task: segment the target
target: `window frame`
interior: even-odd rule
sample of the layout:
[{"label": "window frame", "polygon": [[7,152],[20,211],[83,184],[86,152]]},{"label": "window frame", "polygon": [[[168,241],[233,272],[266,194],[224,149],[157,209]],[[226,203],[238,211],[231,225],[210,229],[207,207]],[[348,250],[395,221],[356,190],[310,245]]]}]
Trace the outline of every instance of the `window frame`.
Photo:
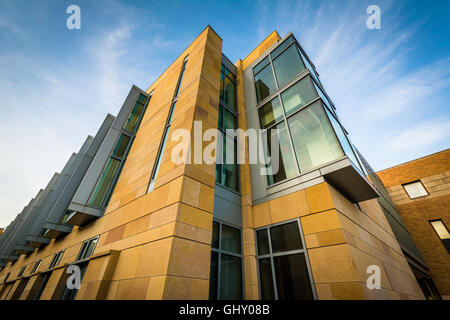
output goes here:
[{"label": "window frame", "polygon": [[147,194],[153,191],[157,179],[165,148],[168,137],[173,120],[173,117],[176,105],[181,88],[181,84],[186,70],[189,56],[189,54],[184,58],[179,74],[176,87],[171,102],[169,112],[164,128],[161,141],[160,141],[158,149],[153,167],[147,189]]},{"label": "window frame", "polygon": [[[74,263],[71,264],[76,264],[79,262],[85,261],[86,260],[90,258],[94,252],[98,243],[98,242],[100,235],[98,235],[83,241],[82,246],[81,244],[80,250]],[[87,257],[84,256],[88,247],[91,242],[96,241],[94,240],[98,241],[95,244],[95,245],[91,254]]]},{"label": "window frame", "polygon": [[[237,190],[226,186],[222,179],[224,168],[223,158],[225,154],[224,152],[226,147],[225,141],[226,137],[232,138],[234,142],[235,153],[235,159],[238,160],[238,152],[237,143],[238,141],[236,136],[231,136],[224,127],[225,115],[228,111],[235,118],[236,128],[237,130],[239,127],[238,115],[237,92],[237,86],[235,81],[223,73],[223,76],[228,78],[235,86],[235,96],[234,94],[236,110],[235,110],[228,105],[222,97],[223,96],[219,95],[219,104],[218,129],[222,136],[222,149],[220,153],[222,157],[222,163],[216,163],[216,171],[215,184],[219,185],[225,188],[230,191],[240,195],[241,187],[240,171],[240,167],[239,163],[236,163],[237,172],[236,173],[238,177]],[[236,79],[236,76],[223,64],[221,64],[221,75],[224,70],[228,70]],[[216,147],[216,159],[219,154]],[[224,85],[225,81],[223,81],[223,88],[220,89],[224,92]],[[219,166],[219,170],[217,169]]]},{"label": "window frame", "polygon": [[31,275],[37,272],[42,262],[42,259],[39,259],[34,265],[31,271],[30,270],[30,275]]},{"label": "window frame", "polygon": [[[422,198],[426,197],[430,195],[430,193],[426,188],[424,184],[422,183],[421,179],[420,179],[401,184],[402,187],[405,192],[410,200],[413,200]],[[420,196],[416,197],[411,197],[411,195],[410,195],[405,187],[407,185],[413,184],[416,183],[420,183],[420,184],[427,194],[425,195]]]},{"label": "window frame", "polygon": [[[144,94],[141,90],[138,90],[139,93],[135,100],[133,106],[139,101],[140,95],[144,95],[146,98],[143,104],[143,110],[141,114],[135,124],[136,128],[135,131],[129,131],[123,128],[126,122],[119,131],[119,135],[116,140],[113,148],[102,169],[101,173],[97,179],[96,183],[89,196],[87,205],[101,210],[105,209],[109,202],[118,180],[125,163],[128,157],[129,152],[132,146],[138,130],[149,104],[153,94],[154,90],[152,90],[147,97],[147,93]],[[96,194],[97,190],[100,186],[103,175],[111,160],[112,159],[119,161],[117,169],[113,176],[111,182],[108,187],[105,195],[99,206],[97,206],[91,203],[94,199],[94,195]],[[114,155],[114,151],[117,146],[120,139],[122,135],[127,136],[129,139],[128,143],[121,157]],[[128,115],[127,122],[133,110],[134,106],[132,107]],[[64,219],[65,212],[61,219]]]},{"label": "window frame", "polygon": [[[283,122],[286,124],[290,145],[296,161],[297,174],[292,177],[283,180],[269,185],[267,179],[265,179],[266,189],[279,185],[320,168],[321,166],[309,170],[303,171],[301,170],[298,157],[295,151],[291,130],[288,124],[288,119],[305,109],[311,106],[318,101],[320,101],[329,125],[332,128],[333,134],[341,150],[345,157],[350,158],[346,153],[344,148],[334,129],[330,117],[332,115],[342,130],[357,162],[355,164],[357,169],[363,174],[362,165],[356,155],[353,144],[350,141],[346,130],[342,125],[329,98],[315,80],[311,73],[305,66],[305,69],[272,94],[260,101],[256,105],[256,115],[258,124],[261,134],[267,132]],[[295,85],[307,78],[308,78],[317,97],[288,115],[286,113],[281,95]],[[260,110],[268,103],[275,99],[278,99],[281,106],[282,116],[278,121],[274,121],[271,125],[266,128],[262,128],[260,118]],[[298,45],[295,41],[292,43],[279,53],[281,54],[292,45]],[[324,102],[318,90],[321,90],[321,92],[328,100]],[[272,61],[269,56],[269,62],[272,63]],[[256,88],[254,94],[256,100]]]},{"label": "window frame", "polygon": [[450,231],[442,219],[431,219],[433,220],[429,220],[429,222],[433,230],[440,241],[449,254],[450,254],[450,239],[446,242],[448,242],[448,244],[444,243],[444,239],[442,239],[437,231],[433,225],[432,222],[435,222],[440,221],[442,225],[447,231],[450,235]]},{"label": "window frame", "polygon": [[[275,300],[278,300],[278,292],[277,287],[274,260],[276,257],[292,255],[300,253],[304,255],[308,273],[308,277],[311,285],[311,289],[314,300],[318,299],[311,267],[307,250],[306,243],[303,232],[301,227],[301,223],[299,218],[295,218],[265,226],[254,229],[255,243],[258,281],[258,285],[259,299],[262,300],[261,283],[259,260],[262,259],[270,259],[274,296]],[[302,245],[302,249],[293,250],[275,253],[273,253],[270,228],[296,222],[299,229],[300,237]],[[258,248],[258,241],[257,232],[262,230],[266,230],[269,247],[269,253],[267,254],[259,255]]]},{"label": "window frame", "polygon": [[[225,222],[225,223],[218,219],[214,219],[212,223],[218,223],[218,248],[214,248],[211,243],[211,252],[216,252],[218,256],[217,275],[217,293],[216,291],[217,300],[221,300],[220,295],[220,282],[221,270],[221,258],[222,254],[228,255],[233,257],[240,258],[241,262],[241,295],[244,299],[245,289],[244,267],[243,254],[243,235],[242,228],[232,224]],[[240,236],[240,254],[238,254],[228,251],[222,249],[222,239],[221,241],[222,233],[222,225],[239,230]]]},{"label": "window frame", "polygon": [[59,263],[60,263],[65,251],[65,249],[60,251],[56,252],[49,266],[49,269],[53,269],[55,267],[59,265]]},{"label": "window frame", "polygon": [[22,267],[18,274],[17,278],[21,278],[19,277],[23,276],[24,273],[26,269],[26,266],[22,266]]}]

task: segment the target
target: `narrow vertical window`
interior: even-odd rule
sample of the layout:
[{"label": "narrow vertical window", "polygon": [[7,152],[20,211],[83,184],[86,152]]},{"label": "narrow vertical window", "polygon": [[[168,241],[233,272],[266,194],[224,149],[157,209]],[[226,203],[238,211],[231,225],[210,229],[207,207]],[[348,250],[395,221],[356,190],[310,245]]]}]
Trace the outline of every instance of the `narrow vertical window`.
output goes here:
[{"label": "narrow vertical window", "polygon": [[[89,201],[89,205],[99,208],[103,208],[107,206],[112,193],[119,176],[120,172],[124,165],[129,151],[133,142],[137,129],[138,129],[146,108],[151,98],[153,92],[151,92],[148,98],[143,94],[141,92],[136,99],[134,107],[129,113],[128,118],[123,127],[114,147],[111,155],[105,166],[101,175],[96,185]],[[71,213],[69,212],[67,216],[63,216],[63,222],[66,222]]]},{"label": "narrow vertical window", "polygon": [[437,220],[434,220],[430,221],[430,223],[437,234],[448,253],[450,253],[450,235],[449,231],[444,223],[441,219]]},{"label": "narrow vertical window", "polygon": [[242,299],[242,265],[241,242],[241,232],[239,229],[214,221],[213,224],[212,246],[210,272],[210,300],[222,299],[223,300],[237,300]]},{"label": "narrow vertical window", "polygon": [[156,181],[164,152],[165,147],[169,133],[170,127],[172,123],[173,116],[177,101],[178,95],[180,90],[181,84],[188,59],[188,57],[185,57],[180,73],[179,77],[172,102],[169,113],[164,130],[162,138],[156,159],[150,182],[148,188],[147,193],[151,192],[154,188],[154,185]]}]

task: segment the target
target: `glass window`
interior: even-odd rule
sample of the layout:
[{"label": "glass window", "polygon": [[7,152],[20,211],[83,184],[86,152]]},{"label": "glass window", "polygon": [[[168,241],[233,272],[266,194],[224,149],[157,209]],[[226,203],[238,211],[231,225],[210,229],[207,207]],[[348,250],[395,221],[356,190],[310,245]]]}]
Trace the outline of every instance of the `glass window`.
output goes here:
[{"label": "glass window", "polygon": [[83,243],[79,253],[77,260],[81,260],[86,259],[90,257],[94,251],[97,243],[98,241],[98,237],[97,237],[84,241]]},{"label": "glass window", "polygon": [[279,89],[288,82],[305,69],[295,45],[293,45],[283,52],[283,53],[273,60],[273,66],[277,80]]},{"label": "glass window", "polygon": [[[271,157],[270,164],[274,167],[267,167],[267,174],[268,184],[270,185],[294,176],[298,173],[297,170],[296,162],[290,143],[285,122],[283,122],[262,134],[263,143],[265,150],[265,155]],[[279,150],[278,159],[275,158],[271,155],[272,143],[273,138],[277,138],[279,145]],[[277,165],[277,161],[278,160],[278,167]]]},{"label": "glass window", "polygon": [[[237,141],[233,138],[226,134],[223,134],[223,160],[221,178],[221,183],[225,186],[236,191],[239,191],[239,170],[237,162]],[[230,161],[233,163],[227,163],[227,153],[231,151],[233,154],[233,160]],[[232,141],[233,149],[227,150],[227,140],[230,145]]]},{"label": "glass window", "polygon": [[241,247],[240,230],[235,228],[230,227],[226,225],[222,225],[222,232],[221,236],[222,246],[222,250],[228,251],[233,253],[240,254],[241,252]]},{"label": "glass window", "polygon": [[270,55],[271,55],[272,59],[274,59],[277,55],[291,44],[294,40],[293,36],[292,35],[283,42],[276,48],[272,51]]},{"label": "glass window", "polygon": [[139,93],[138,101],[142,103],[144,103],[146,98],[144,94],[143,96],[142,92],[140,95]]},{"label": "glass window", "polygon": [[440,220],[436,220],[430,221],[430,222],[433,228],[437,234],[449,254],[450,252],[450,234],[442,219],[438,219]]},{"label": "glass window", "polygon": [[253,72],[254,70],[254,74],[258,73],[261,70],[269,63],[269,56],[266,56],[262,61],[255,66]]},{"label": "glass window", "polygon": [[105,199],[108,191],[113,181],[116,172],[119,166],[120,162],[118,159],[110,158],[108,163],[104,170],[100,179],[90,200],[89,204],[96,207],[102,207],[103,202]]},{"label": "glass window", "polygon": [[219,249],[219,223],[215,222],[213,222],[212,239],[212,247],[218,249]]},{"label": "glass window", "polygon": [[424,187],[420,181],[416,181],[411,183],[405,184],[403,184],[403,186],[409,197],[412,199],[420,197],[427,196],[428,194]]},{"label": "glass window", "polygon": [[305,172],[324,164],[344,156],[344,155],[329,123],[320,102],[317,102],[288,119],[289,126],[291,133],[295,150],[300,167],[301,172]]},{"label": "glass window", "polygon": [[128,144],[130,140],[130,137],[126,135],[122,134],[121,134],[117,142],[113,151],[113,155],[119,158],[122,158],[127,148]]},{"label": "glass window", "polygon": [[242,299],[242,266],[241,243],[241,230],[231,227],[220,222],[213,221],[213,230],[211,252],[209,299]]},{"label": "glass window", "polygon": [[277,287],[278,299],[283,300],[310,300],[314,299],[311,288],[311,285],[305,258],[303,253],[298,253],[296,254],[274,257],[274,263]]},{"label": "glass window", "polygon": [[221,258],[220,285],[220,298],[230,300],[228,299],[237,300],[242,299],[242,273],[241,258],[239,257],[231,256],[226,254],[222,254]]},{"label": "glass window", "polygon": [[281,97],[286,115],[288,115],[301,108],[316,98],[317,96],[312,83],[309,77],[305,77],[294,85],[292,86],[281,94]]},{"label": "glass window", "polygon": [[275,298],[272,273],[271,260],[270,258],[265,258],[263,259],[259,259],[259,273],[260,277],[261,295],[261,299],[264,300],[274,300]]},{"label": "glass window", "polygon": [[33,300],[39,300],[45,288],[52,273],[50,272],[48,272],[41,276],[41,281],[39,285],[38,289],[34,297],[33,296]]},{"label": "glass window", "polygon": [[283,114],[282,107],[280,102],[279,97],[277,97],[267,103],[259,109],[259,114],[261,126],[261,128],[266,128],[277,122],[282,119],[283,119]]},{"label": "glass window", "polygon": [[26,266],[23,266],[19,272],[17,277],[21,277],[23,274],[25,270]]},{"label": "glass window", "polygon": [[133,108],[126,123],[124,125],[123,129],[128,131],[133,132],[137,129],[138,120],[139,120],[143,112],[144,108],[144,104],[138,101]]},{"label": "glass window", "polygon": [[297,250],[303,248],[301,240],[300,233],[297,222],[291,222],[291,223],[275,226],[270,229],[271,237],[272,249],[274,253],[289,251]]},{"label": "glass window", "polygon": [[[300,226],[298,220],[280,225],[270,226],[257,231],[258,251],[257,259],[258,259],[261,298],[264,300],[269,299],[278,299],[282,300],[293,299],[297,300],[314,299],[313,290],[307,263],[306,249],[302,246]],[[271,246],[268,245],[267,235],[270,232]]]},{"label": "glass window", "polygon": [[38,271],[38,269],[42,261],[43,260],[38,260],[35,264],[31,272],[29,273],[32,274],[33,274]]},{"label": "glass window", "polygon": [[331,113],[326,109],[326,111],[333,127],[335,132],[344,151],[344,152],[356,167],[362,173],[364,172],[360,166],[360,165],[351,146],[347,136],[340,125]]},{"label": "glass window", "polygon": [[218,295],[218,258],[219,254],[217,252],[213,251],[211,253],[210,278],[209,297],[210,300],[216,300]]},{"label": "glass window", "polygon": [[237,125],[237,120],[234,114],[225,109],[224,112],[223,128],[224,130],[229,129],[236,129]]},{"label": "glass window", "polygon": [[226,76],[224,82],[224,102],[230,107],[235,110],[236,110],[236,105],[235,101],[236,97],[236,87],[234,83],[231,79]]},{"label": "glass window", "polygon": [[298,51],[300,54],[304,63],[309,70],[311,74],[318,83],[321,84],[321,83],[312,65],[311,65],[306,57],[300,49],[298,47]]},{"label": "glass window", "polygon": [[257,241],[258,255],[262,255],[269,254],[270,252],[268,238],[268,234],[266,229],[261,230],[257,231]]},{"label": "glass window", "polygon": [[274,79],[271,65],[270,64],[265,67],[257,74],[255,76],[255,85],[257,98],[257,102],[261,101],[262,100],[277,90]]}]

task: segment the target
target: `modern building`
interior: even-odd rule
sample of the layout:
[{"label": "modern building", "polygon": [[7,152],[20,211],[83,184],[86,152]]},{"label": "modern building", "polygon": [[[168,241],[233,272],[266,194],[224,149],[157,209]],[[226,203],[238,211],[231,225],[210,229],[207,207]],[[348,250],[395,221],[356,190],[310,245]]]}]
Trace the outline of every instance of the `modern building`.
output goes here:
[{"label": "modern building", "polygon": [[[425,299],[411,264],[428,274],[428,270],[381,182],[350,140],[311,60],[292,34],[281,38],[275,30],[247,56],[233,63],[222,53],[222,40],[209,25],[146,91],[133,87],[117,117],[108,116],[95,137],[89,137],[80,150],[6,229],[0,240],[0,299]],[[80,268],[82,279],[80,290],[65,286],[73,265]],[[211,154],[214,161],[206,161],[205,154]]]},{"label": "modern building", "polygon": [[450,235],[449,231],[450,225],[450,148],[446,150],[395,166],[377,173],[382,180],[422,255],[429,269],[430,279],[420,274],[417,270],[413,269],[423,281],[419,281],[427,297],[435,297],[440,295],[443,299],[450,299]]}]

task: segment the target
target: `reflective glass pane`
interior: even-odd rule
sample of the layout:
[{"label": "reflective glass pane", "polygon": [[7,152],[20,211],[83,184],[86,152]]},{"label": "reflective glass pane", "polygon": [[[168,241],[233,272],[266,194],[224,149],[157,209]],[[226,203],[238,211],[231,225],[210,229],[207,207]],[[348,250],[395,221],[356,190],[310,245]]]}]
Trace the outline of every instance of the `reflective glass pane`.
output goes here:
[{"label": "reflective glass pane", "polygon": [[224,102],[230,107],[235,110],[236,109],[236,105],[235,101],[236,97],[236,87],[234,83],[227,77],[225,77],[224,86]]},{"label": "reflective glass pane", "polygon": [[219,114],[218,127],[219,129],[223,129],[223,117],[224,107],[221,105],[219,105]]},{"label": "reflective glass pane", "polygon": [[272,252],[274,253],[298,250],[303,248],[300,236],[299,227],[297,222],[293,222],[281,225],[270,228],[270,232],[272,247]]},{"label": "reflective glass pane", "polygon": [[262,300],[271,300],[275,299],[274,289],[273,282],[272,270],[270,258],[266,258],[262,259],[259,259],[259,271],[261,291],[261,296]]},{"label": "reflective glass pane", "polygon": [[224,98],[224,81],[225,77],[223,69],[224,69],[223,64],[221,68],[222,70],[221,69],[220,80],[220,100],[223,100]]},{"label": "reflective glass pane", "polygon": [[318,77],[315,72],[314,68],[312,66],[306,58],[306,57],[300,49],[298,47],[298,51],[300,54],[304,63],[309,70],[311,74],[316,80],[320,85],[321,83]]},{"label": "reflective glass pane", "polygon": [[224,129],[236,129],[237,125],[237,120],[235,115],[228,111],[229,110],[224,109],[224,122],[223,120]]},{"label": "reflective glass pane", "polygon": [[266,56],[263,60],[254,67],[254,74],[258,73],[261,70],[269,63],[269,56]]},{"label": "reflective glass pane", "polygon": [[143,103],[144,103],[146,98],[145,95],[141,94],[140,94],[138,98],[138,102],[139,101]]},{"label": "reflective glass pane", "polygon": [[[225,134],[224,136],[223,159],[222,171],[222,175],[221,180],[223,185],[236,191],[240,190],[239,189],[239,179],[237,159],[237,144],[236,140]],[[229,154],[230,159],[227,160],[227,154]],[[226,145],[228,140],[228,146]],[[231,148],[230,150],[230,146],[234,146]]]},{"label": "reflective glass pane", "polygon": [[261,126],[261,128],[266,128],[270,126],[283,118],[283,113],[280,101],[278,97],[276,97],[276,98],[267,103],[259,109],[259,114]]},{"label": "reflective glass pane", "polygon": [[213,251],[211,253],[210,275],[209,299],[212,300],[217,300],[217,290],[218,280],[218,253]]},{"label": "reflective glass pane", "polygon": [[364,171],[362,170],[350,144],[348,139],[342,128],[337,121],[331,114],[327,109],[326,111],[327,113],[331,123],[342,147],[344,151],[344,152],[352,162],[359,171],[363,174]]},{"label": "reflective glass pane", "polygon": [[219,223],[215,222],[213,222],[212,240],[212,247],[218,249],[219,247]]},{"label": "reflective glass pane", "polygon": [[285,51],[274,60],[273,61],[273,65],[275,73],[278,83],[278,87],[282,87],[284,85],[305,69],[295,45],[293,45]]},{"label": "reflective glass pane", "polygon": [[300,169],[303,172],[307,171],[324,164],[337,159],[343,157],[344,155],[329,123],[320,102],[317,102],[289,118],[288,121],[293,141],[296,154],[299,161]]},{"label": "reflective glass pane", "polygon": [[272,59],[276,57],[276,56],[293,42],[294,42],[294,39],[292,35],[288,38],[281,44],[275,49],[271,52],[271,55]]},{"label": "reflective glass pane", "polygon": [[221,260],[220,267],[221,265],[220,278],[220,299],[233,300],[238,300],[242,299],[242,273],[241,258],[239,257],[230,256],[225,254],[221,254]]},{"label": "reflective glass pane", "polygon": [[[298,173],[296,162],[290,143],[285,122],[283,122],[266,132],[262,134],[263,142],[266,156],[271,157],[270,162],[271,167],[267,166],[267,174],[268,184],[270,185],[294,176]],[[276,138],[278,142],[278,155],[272,156],[272,140]],[[274,150],[276,150],[275,146]]]},{"label": "reflective glass pane", "polygon": [[221,243],[221,250],[228,251],[233,253],[240,254],[241,252],[241,241],[240,230],[235,228],[230,227],[222,224]]},{"label": "reflective glass pane", "polygon": [[90,200],[89,204],[100,208],[107,194],[109,188],[113,181],[116,172],[119,166],[120,161],[113,158],[110,159],[102,174],[102,175]]},{"label": "reflective glass pane", "polygon": [[142,114],[144,109],[144,105],[137,101],[131,112],[127,121],[124,125],[123,129],[132,132],[136,131],[138,123],[138,121],[140,118]]},{"label": "reflective glass pane", "polygon": [[262,255],[269,254],[270,252],[268,238],[268,233],[267,229],[265,229],[257,231],[257,241],[258,255]]},{"label": "reflective glass pane", "polygon": [[309,77],[306,77],[301,80],[282,93],[281,97],[286,114],[288,115],[299,109],[307,104],[316,98],[317,96],[312,83]]},{"label": "reflective glass pane", "polygon": [[255,84],[257,100],[258,102],[262,100],[271,94],[276,91],[276,87],[272,71],[272,68],[270,64],[265,67],[257,74],[255,76]]},{"label": "reflective glass pane", "polygon": [[98,240],[97,238],[89,241],[86,249],[84,253],[82,258],[80,259],[85,259],[91,256],[93,253],[95,249]]},{"label": "reflective glass pane", "polygon": [[130,137],[126,135],[122,134],[121,135],[118,140],[113,151],[113,155],[119,158],[122,158],[127,148],[128,144],[130,140]]},{"label": "reflective glass pane", "polygon": [[277,287],[278,299],[281,300],[310,300],[314,299],[305,258],[303,253],[299,253],[297,254],[284,256],[274,257],[274,263]]}]

